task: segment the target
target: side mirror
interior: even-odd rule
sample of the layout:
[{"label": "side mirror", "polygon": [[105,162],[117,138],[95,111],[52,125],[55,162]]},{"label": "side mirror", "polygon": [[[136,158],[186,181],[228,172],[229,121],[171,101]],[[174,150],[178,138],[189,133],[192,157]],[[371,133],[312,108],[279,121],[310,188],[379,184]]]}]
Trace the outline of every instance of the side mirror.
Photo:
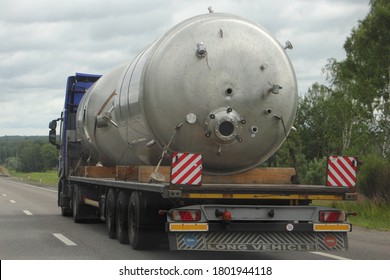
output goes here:
[{"label": "side mirror", "polygon": [[57,125],[57,121],[61,119],[56,119],[58,120],[52,120],[49,124],[49,130],[50,128],[49,135],[49,143],[56,146],[57,149],[60,149],[60,145],[56,143],[57,138],[56,131]]},{"label": "side mirror", "polygon": [[49,124],[49,129],[54,130],[56,130],[57,126],[57,120],[52,120]]}]

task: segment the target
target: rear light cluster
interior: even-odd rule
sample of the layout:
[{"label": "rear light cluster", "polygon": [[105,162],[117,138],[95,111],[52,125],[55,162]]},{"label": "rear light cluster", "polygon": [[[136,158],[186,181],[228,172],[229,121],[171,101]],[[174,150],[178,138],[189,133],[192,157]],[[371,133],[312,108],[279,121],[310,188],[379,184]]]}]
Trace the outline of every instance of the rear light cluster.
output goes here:
[{"label": "rear light cluster", "polygon": [[226,210],[216,209],[215,212],[215,216],[217,217],[221,217],[223,221],[231,221],[232,219],[232,213],[230,211]]},{"label": "rear light cluster", "polygon": [[342,211],[328,210],[324,211],[319,211],[319,221],[322,222],[343,222],[347,220],[347,217],[346,212]]},{"label": "rear light cluster", "polygon": [[167,214],[175,221],[190,222],[199,221],[201,218],[201,214],[200,210],[172,210]]}]

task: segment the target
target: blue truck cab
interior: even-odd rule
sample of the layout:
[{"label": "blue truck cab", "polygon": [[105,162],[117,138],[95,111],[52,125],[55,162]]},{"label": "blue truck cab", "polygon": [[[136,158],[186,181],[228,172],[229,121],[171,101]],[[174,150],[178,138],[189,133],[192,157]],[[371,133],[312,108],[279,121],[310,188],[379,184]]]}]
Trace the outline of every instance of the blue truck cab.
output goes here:
[{"label": "blue truck cab", "polygon": [[[68,200],[66,196],[65,187],[65,179],[71,172],[69,167],[74,159],[75,161],[78,157],[77,151],[80,151],[79,144],[76,138],[76,118],[77,110],[82,98],[87,91],[102,75],[98,75],[81,73],[77,73],[73,76],[69,76],[67,79],[65,97],[64,107],[60,118],[53,120],[49,123],[49,142],[56,146],[60,150],[59,157],[58,173],[59,179],[59,193],[58,206],[62,205],[61,201],[66,204]],[[60,121],[60,142],[57,144],[57,122]]]}]

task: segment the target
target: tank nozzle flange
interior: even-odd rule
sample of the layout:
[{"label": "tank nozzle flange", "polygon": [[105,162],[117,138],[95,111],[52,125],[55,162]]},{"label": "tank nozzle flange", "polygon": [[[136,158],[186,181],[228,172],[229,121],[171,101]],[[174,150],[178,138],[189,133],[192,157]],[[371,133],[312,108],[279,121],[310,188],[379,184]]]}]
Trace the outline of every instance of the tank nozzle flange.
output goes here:
[{"label": "tank nozzle flange", "polygon": [[241,142],[242,138],[240,137],[242,129],[242,125],[246,121],[240,116],[238,112],[233,109],[229,107],[220,107],[209,113],[208,117],[204,123],[205,135],[212,138],[215,142],[222,145],[226,144],[230,144],[236,142],[236,141]]}]

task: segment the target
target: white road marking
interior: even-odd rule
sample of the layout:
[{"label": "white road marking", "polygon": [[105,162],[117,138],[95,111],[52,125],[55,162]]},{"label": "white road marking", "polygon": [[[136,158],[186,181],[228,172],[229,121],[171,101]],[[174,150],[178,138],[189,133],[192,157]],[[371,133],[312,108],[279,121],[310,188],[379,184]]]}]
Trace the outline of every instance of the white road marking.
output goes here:
[{"label": "white road marking", "polygon": [[32,213],[28,210],[23,210],[23,211],[26,215],[31,216],[34,214]]},{"label": "white road marking", "polygon": [[58,233],[53,233],[53,237],[54,236],[64,243],[69,246],[76,246],[78,245],[63,235]]},{"label": "white road marking", "polygon": [[331,254],[330,254],[323,252],[310,252],[310,253],[326,257],[339,260],[352,260],[347,258],[346,258]]},{"label": "white road marking", "polygon": [[13,200],[9,200],[11,204],[12,203],[16,203],[17,202]]},{"label": "white road marking", "polygon": [[8,195],[6,194],[2,194],[2,196],[6,197]]},{"label": "white road marking", "polygon": [[47,191],[52,192],[53,192],[57,193],[57,190],[53,190],[41,187],[34,186],[29,184],[20,183],[18,182],[13,182],[19,185],[25,186],[33,188]]}]

